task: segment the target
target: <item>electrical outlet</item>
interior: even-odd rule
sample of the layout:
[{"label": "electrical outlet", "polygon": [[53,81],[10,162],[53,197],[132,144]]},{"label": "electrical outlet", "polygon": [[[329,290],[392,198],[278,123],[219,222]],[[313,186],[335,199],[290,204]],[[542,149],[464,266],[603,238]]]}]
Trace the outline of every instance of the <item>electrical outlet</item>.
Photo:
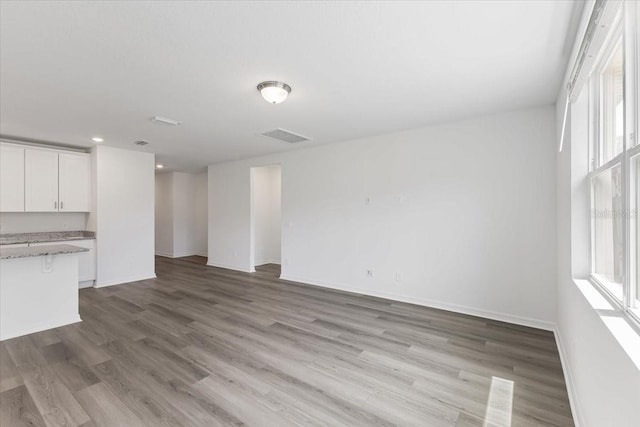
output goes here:
[{"label": "electrical outlet", "polygon": [[235,250],[233,250],[233,256],[236,257],[237,257],[237,251]]},{"label": "electrical outlet", "polygon": [[398,282],[402,281],[402,274],[400,272],[396,272],[395,279]]},{"label": "electrical outlet", "polygon": [[373,271],[372,269],[367,269],[366,272],[367,277],[373,277],[374,272]]},{"label": "electrical outlet", "polygon": [[284,261],[283,262],[285,266],[289,265],[289,260],[288,258],[284,258]]},{"label": "electrical outlet", "polygon": [[372,202],[372,198],[370,197],[366,197],[365,199],[365,203],[366,205],[370,205]]}]

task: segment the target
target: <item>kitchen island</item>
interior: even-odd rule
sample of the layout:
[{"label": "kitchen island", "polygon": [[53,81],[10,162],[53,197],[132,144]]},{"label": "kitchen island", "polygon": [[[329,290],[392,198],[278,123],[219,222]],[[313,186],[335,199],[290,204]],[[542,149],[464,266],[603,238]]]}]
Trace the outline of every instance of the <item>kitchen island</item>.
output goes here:
[{"label": "kitchen island", "polygon": [[78,255],[89,249],[67,244],[54,244],[45,246],[17,247],[0,248],[0,341],[80,321],[78,299]]},{"label": "kitchen island", "polygon": [[78,255],[78,265],[79,275],[78,280],[80,288],[90,287],[94,285],[96,278],[96,258],[95,254],[96,250],[95,232],[82,230],[75,231],[26,232],[20,233],[0,234],[0,249],[15,248],[22,246],[46,246],[62,244],[68,244],[81,247],[89,249]]}]

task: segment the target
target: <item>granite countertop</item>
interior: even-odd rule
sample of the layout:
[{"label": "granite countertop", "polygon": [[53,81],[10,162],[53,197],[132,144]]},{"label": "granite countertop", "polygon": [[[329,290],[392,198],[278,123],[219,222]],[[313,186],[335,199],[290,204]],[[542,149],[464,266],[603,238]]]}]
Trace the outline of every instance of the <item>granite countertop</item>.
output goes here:
[{"label": "granite countertop", "polygon": [[10,259],[43,256],[50,255],[71,254],[85,252],[89,251],[89,249],[66,244],[56,244],[52,245],[30,247],[10,248],[0,248],[0,260]]},{"label": "granite countertop", "polygon": [[91,231],[59,231],[57,232],[45,232],[23,233],[0,234],[0,245],[15,244],[33,243],[50,242],[65,241],[82,240],[95,239],[95,233]]}]

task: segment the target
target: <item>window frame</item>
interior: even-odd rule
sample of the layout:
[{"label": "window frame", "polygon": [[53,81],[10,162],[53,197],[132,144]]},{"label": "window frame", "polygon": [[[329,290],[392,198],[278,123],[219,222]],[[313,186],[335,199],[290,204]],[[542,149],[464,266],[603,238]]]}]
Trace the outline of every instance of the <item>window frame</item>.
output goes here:
[{"label": "window frame", "polygon": [[[640,197],[636,174],[637,162],[640,155],[640,144],[637,140],[637,133],[640,110],[638,104],[640,85],[639,79],[640,67],[640,7],[630,6],[625,2],[622,6],[617,19],[599,55],[586,87],[588,91],[589,149],[588,181],[591,213],[590,226],[590,281],[606,296],[610,303],[634,321],[636,327],[640,328],[640,305],[635,306],[640,297],[639,283],[640,278],[635,257],[640,256],[640,243],[634,215],[639,215]],[[595,227],[596,226],[594,177],[611,170],[619,165],[621,169],[622,181],[622,223],[623,259],[622,298],[620,299],[612,288],[619,287],[595,272],[596,262]],[[623,86],[624,132],[622,152],[602,164],[603,119],[604,99],[601,92],[602,84],[601,76],[620,44],[623,50]]]},{"label": "window frame", "polygon": [[[630,188],[630,205],[634,215],[629,222],[629,239],[631,240],[629,249],[630,253],[629,260],[630,260],[629,267],[630,283],[628,291],[628,309],[630,317],[640,324],[640,270],[640,266],[637,260],[640,258],[640,227],[638,227],[638,215],[640,215],[640,144],[636,144],[630,151],[636,154],[630,154],[629,160],[630,174],[629,178]],[[634,238],[637,240],[633,243]]]},{"label": "window frame", "polygon": [[[640,215],[640,138],[638,134],[640,130],[640,5],[636,2],[631,6],[625,5],[625,15],[627,28],[626,33],[630,45],[627,51],[631,52],[630,61],[633,65],[625,70],[631,74],[630,80],[635,87],[630,87],[628,91],[631,95],[630,103],[633,109],[629,117],[634,121],[630,142],[635,145],[629,150],[630,154],[629,163],[631,172],[635,171],[637,175],[634,181],[632,175],[629,179],[630,185],[630,194],[629,198],[635,210],[636,221],[630,221],[630,240],[635,236],[635,246],[630,245],[630,260],[636,259],[635,271],[632,264],[630,273],[635,280],[635,284],[631,283],[628,292],[629,304],[624,310],[640,328],[640,225],[638,219]],[[634,165],[633,160],[638,157]],[[637,306],[633,307],[637,302]]]}]

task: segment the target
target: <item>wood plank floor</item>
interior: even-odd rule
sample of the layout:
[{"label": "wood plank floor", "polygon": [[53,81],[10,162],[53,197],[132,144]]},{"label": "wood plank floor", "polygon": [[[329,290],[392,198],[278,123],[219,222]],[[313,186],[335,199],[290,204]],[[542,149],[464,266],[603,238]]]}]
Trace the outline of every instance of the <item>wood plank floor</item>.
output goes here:
[{"label": "wood plank floor", "polygon": [[278,266],[270,265],[249,274],[205,266],[203,257],[177,259],[157,258],[157,279],[99,289],[80,290],[81,316],[84,322],[6,341],[0,343],[0,425],[4,427],[24,425],[73,426],[223,426],[232,425],[273,426],[306,425],[339,426],[405,425],[424,426],[573,426],[565,384],[553,335],[549,332],[397,302],[278,280]]}]

